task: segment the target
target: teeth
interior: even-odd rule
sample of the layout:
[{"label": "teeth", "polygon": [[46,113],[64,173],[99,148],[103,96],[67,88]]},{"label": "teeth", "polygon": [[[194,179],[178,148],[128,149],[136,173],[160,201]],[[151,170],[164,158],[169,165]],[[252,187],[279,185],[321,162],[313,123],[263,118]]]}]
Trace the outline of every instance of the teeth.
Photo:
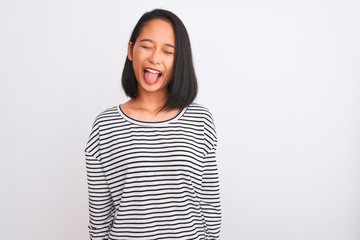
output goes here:
[{"label": "teeth", "polygon": [[162,72],[158,71],[151,69],[145,69],[145,71],[156,74],[162,74],[160,73]]}]

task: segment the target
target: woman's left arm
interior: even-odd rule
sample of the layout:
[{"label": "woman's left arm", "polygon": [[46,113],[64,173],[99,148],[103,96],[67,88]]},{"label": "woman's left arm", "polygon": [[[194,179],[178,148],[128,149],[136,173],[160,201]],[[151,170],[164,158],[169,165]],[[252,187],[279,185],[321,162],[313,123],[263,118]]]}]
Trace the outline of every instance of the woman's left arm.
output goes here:
[{"label": "woman's left arm", "polygon": [[220,239],[219,238],[221,223],[221,210],[219,188],[219,181],[217,165],[216,160],[216,149],[211,149],[204,158],[204,167],[202,179],[202,185],[200,197],[201,208],[204,215],[205,220],[207,227],[209,239],[214,240]]},{"label": "woman's left arm", "polygon": [[205,154],[203,160],[203,164],[202,181],[200,193],[200,202],[207,228],[207,234],[210,240],[218,240],[219,238],[221,223],[221,211],[219,181],[216,152],[217,150],[217,135],[213,118],[209,111],[208,114],[205,118],[204,127],[204,134]]}]

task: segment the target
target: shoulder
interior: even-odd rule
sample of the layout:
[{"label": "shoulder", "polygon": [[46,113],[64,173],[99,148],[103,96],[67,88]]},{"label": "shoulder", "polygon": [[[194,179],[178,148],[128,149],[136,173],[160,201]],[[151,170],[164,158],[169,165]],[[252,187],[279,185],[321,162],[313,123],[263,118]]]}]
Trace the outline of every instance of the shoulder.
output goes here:
[{"label": "shoulder", "polygon": [[207,150],[208,152],[212,149],[216,149],[217,141],[217,136],[216,129],[213,116],[209,109],[206,107],[200,104],[196,103],[193,103],[189,105],[187,110],[192,117],[199,119],[202,119],[200,120],[203,124],[204,128],[204,138]]},{"label": "shoulder", "polygon": [[113,107],[106,108],[106,109],[97,114],[95,118],[94,123],[93,125],[96,126],[103,124],[103,123],[113,119],[119,116],[118,112],[118,108],[117,106],[113,106]]},{"label": "shoulder", "polygon": [[211,132],[211,134],[216,135],[216,128],[214,118],[210,110],[206,107],[198,103],[193,103],[188,106],[186,113],[187,117],[193,121],[200,122],[204,123],[204,130],[207,132]]},{"label": "shoulder", "polygon": [[191,103],[188,107],[187,109],[187,113],[192,114],[190,115],[196,116],[207,119],[208,121],[213,122],[214,122],[214,119],[212,114],[210,110],[206,107],[205,106],[198,103]]}]

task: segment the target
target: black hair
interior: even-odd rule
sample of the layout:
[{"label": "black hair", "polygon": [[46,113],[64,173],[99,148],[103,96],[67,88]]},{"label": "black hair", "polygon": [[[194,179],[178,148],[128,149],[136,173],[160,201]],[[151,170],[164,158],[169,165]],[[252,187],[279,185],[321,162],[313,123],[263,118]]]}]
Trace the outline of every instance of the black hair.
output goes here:
[{"label": "black hair", "polygon": [[[186,29],[182,21],[173,13],[167,10],[161,9],[154,9],[154,10],[144,13],[138,21],[133,30],[130,38],[130,42],[135,43],[143,26],[148,22],[155,19],[161,19],[170,22],[174,30],[175,36],[175,45],[176,47],[174,59],[174,67],[173,76],[168,85],[168,99],[162,109],[173,109],[178,108],[182,109],[192,103],[196,97],[198,89],[198,86],[192,58],[192,54],[190,40]],[[136,78],[133,69],[132,62],[126,57],[125,63],[122,75],[122,86],[127,96],[131,98],[136,98],[138,95],[138,88]]]}]

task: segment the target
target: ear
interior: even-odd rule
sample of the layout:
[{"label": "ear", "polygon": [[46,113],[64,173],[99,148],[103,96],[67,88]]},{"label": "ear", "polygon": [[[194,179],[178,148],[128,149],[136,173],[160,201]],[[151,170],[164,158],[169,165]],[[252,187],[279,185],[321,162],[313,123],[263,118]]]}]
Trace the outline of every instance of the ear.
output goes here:
[{"label": "ear", "polygon": [[132,61],[133,59],[133,55],[132,50],[133,44],[134,43],[130,42],[128,44],[128,50],[127,54],[129,61]]}]

